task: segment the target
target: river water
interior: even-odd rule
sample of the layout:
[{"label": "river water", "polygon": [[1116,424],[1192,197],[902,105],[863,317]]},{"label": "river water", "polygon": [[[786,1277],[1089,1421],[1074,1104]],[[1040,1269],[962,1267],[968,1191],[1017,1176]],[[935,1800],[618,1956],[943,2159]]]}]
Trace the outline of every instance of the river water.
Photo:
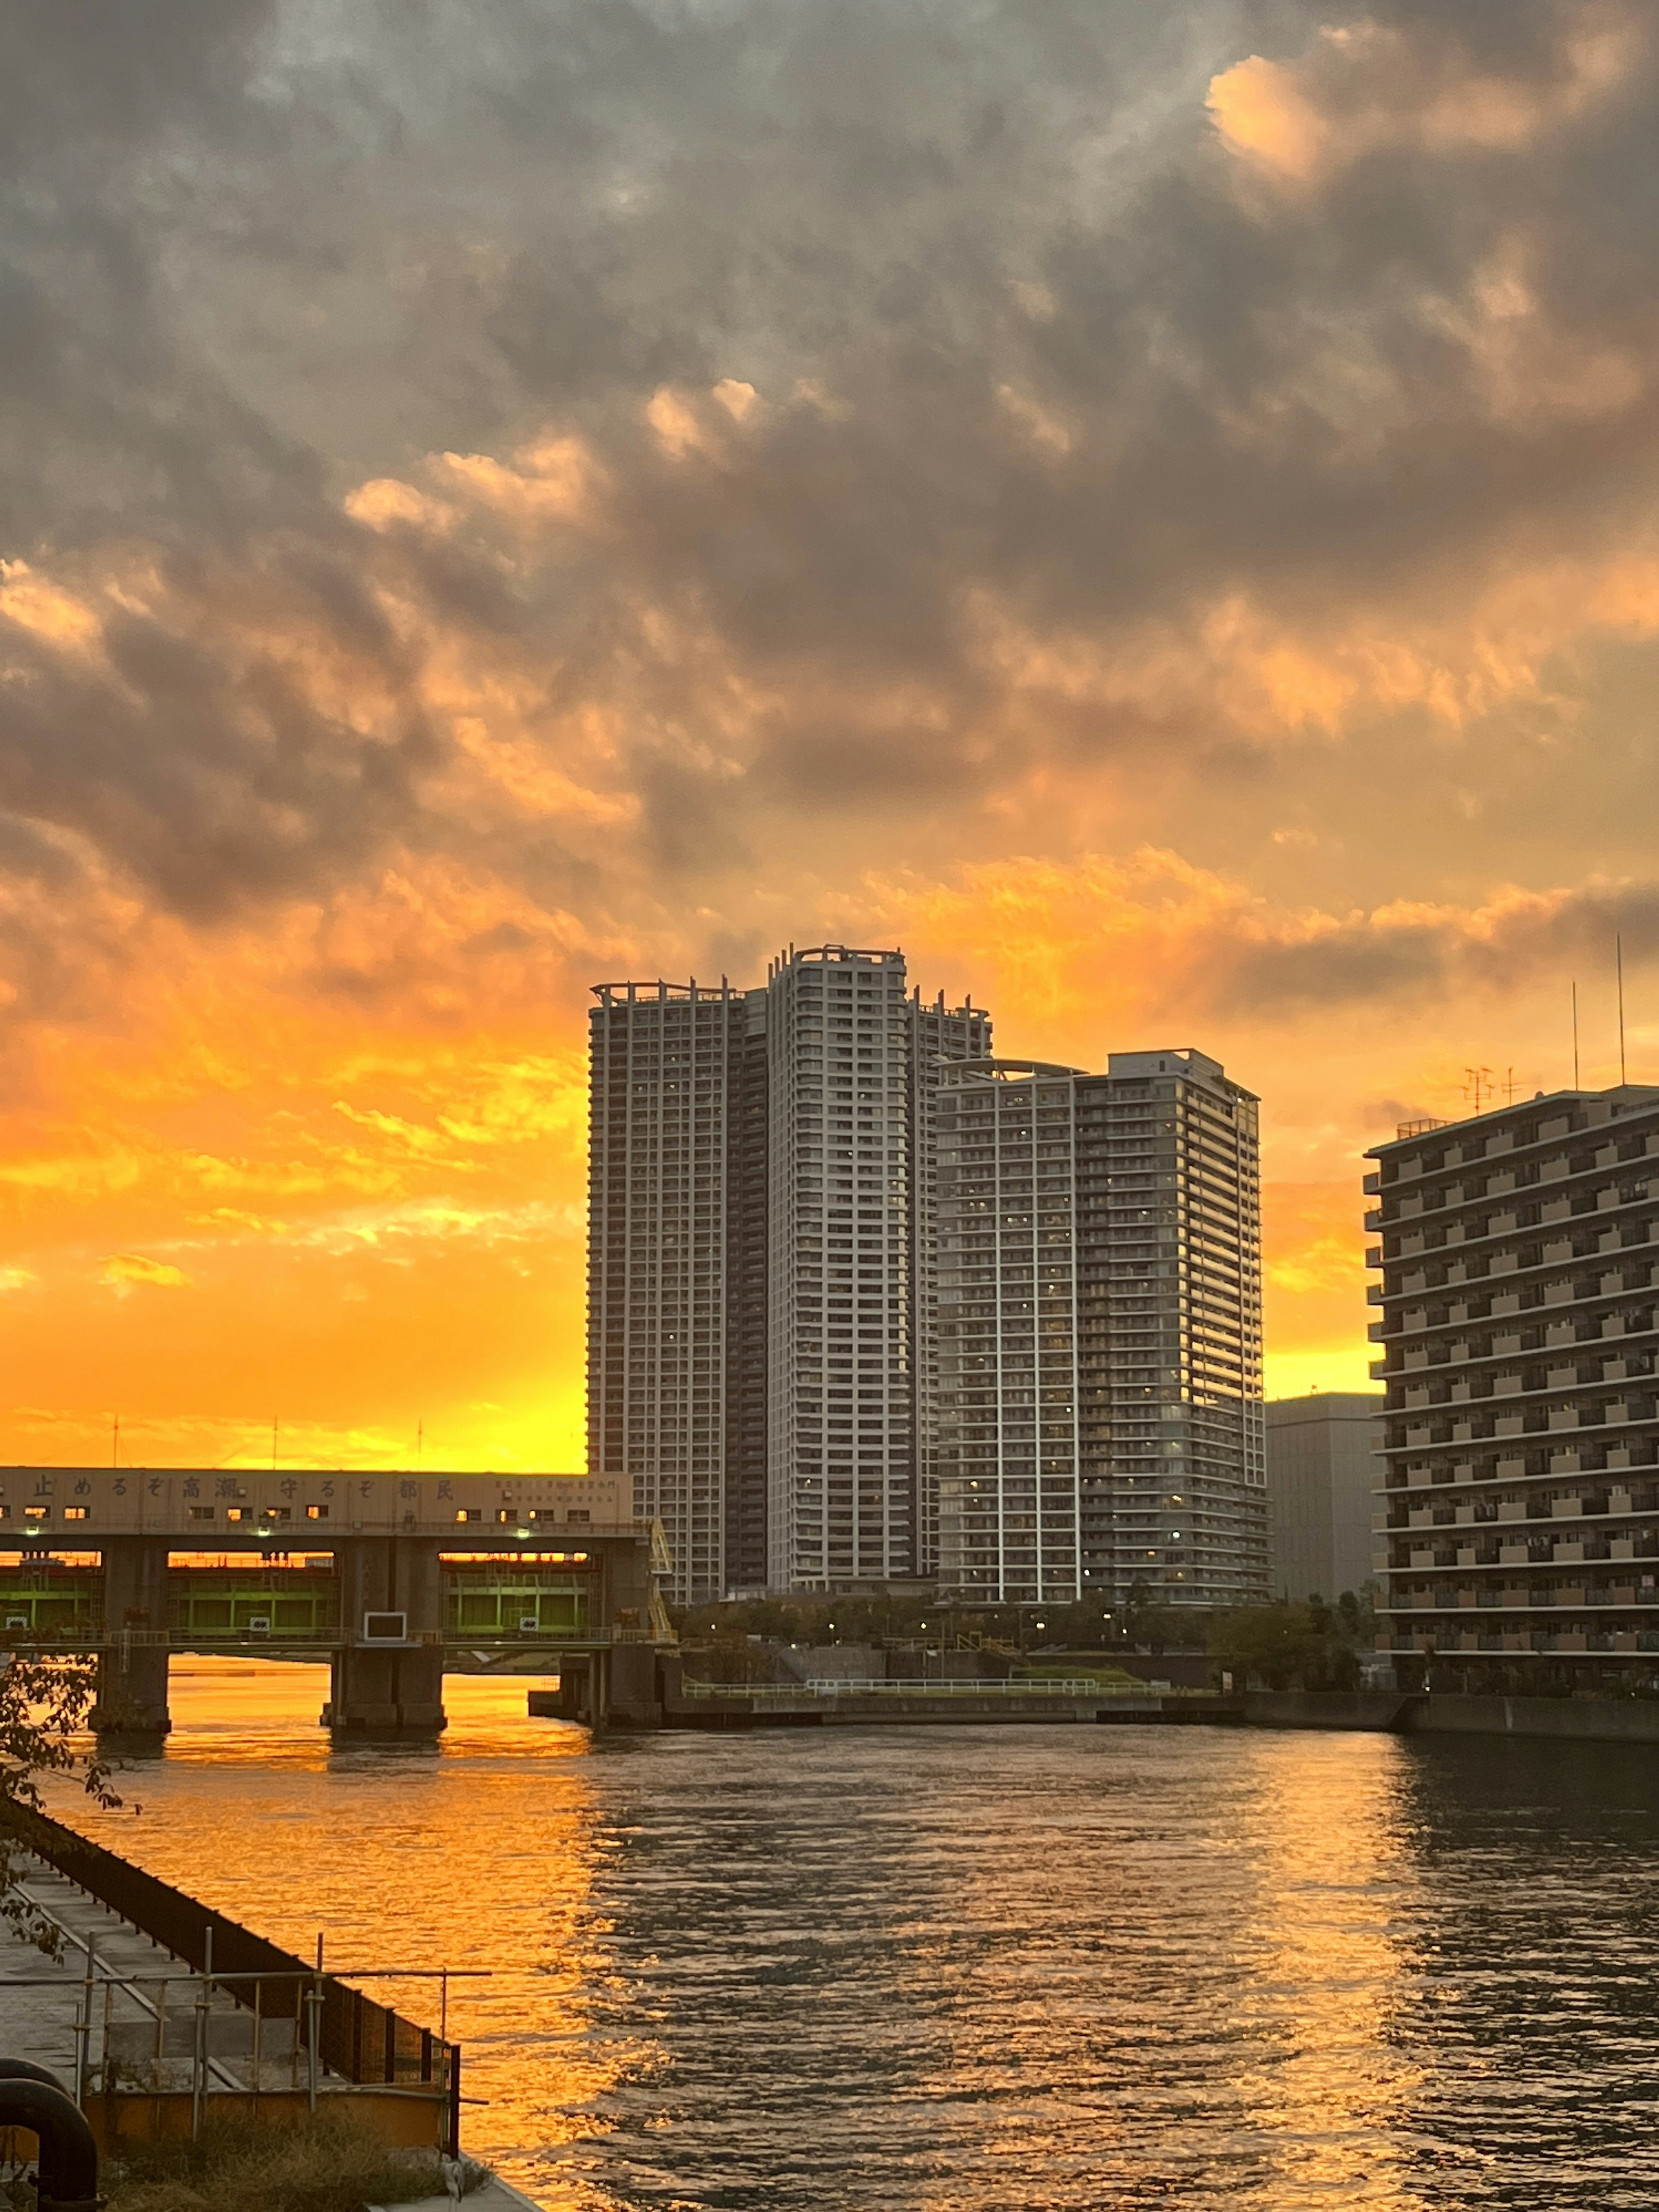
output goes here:
[{"label": "river water", "polygon": [[[614,1739],[525,1717],[526,1682],[451,1677],[441,1751],[331,1750],[315,1726],[326,1674],[275,1662],[179,1662],[173,1672],[174,1733],[163,1758],[123,1778],[143,1812],[87,1820],[101,1838],[270,1936],[342,1964],[489,1968],[493,1977],[453,1984],[449,2026],[465,2043],[468,2144],[551,2211],[1064,2212],[1139,2207],[1636,2208],[1659,2197],[1659,1761],[1643,1749],[1184,1729],[1012,1727]],[[393,2000],[420,2017],[431,1990]]]}]

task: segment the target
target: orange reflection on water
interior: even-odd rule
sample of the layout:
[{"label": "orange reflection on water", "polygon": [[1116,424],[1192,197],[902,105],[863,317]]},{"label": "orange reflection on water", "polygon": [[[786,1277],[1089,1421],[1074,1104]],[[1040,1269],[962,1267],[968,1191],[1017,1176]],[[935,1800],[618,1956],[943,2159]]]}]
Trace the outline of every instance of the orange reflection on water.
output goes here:
[{"label": "orange reflection on water", "polygon": [[[1341,2204],[1418,2212],[1400,2123],[1422,2071],[1395,2043],[1401,1989],[1408,1970],[1391,1929],[1414,1879],[1401,1796],[1401,1747],[1391,1738],[1181,1729],[1068,1736],[1060,1759],[1064,1787],[1018,1790],[997,1777],[995,1821],[951,1838],[936,1856],[943,1913],[908,1958],[910,1985],[945,2030],[941,2062],[926,2086],[931,2123],[948,2142],[966,2100],[975,2149],[1016,2177],[1044,2172],[1054,2204],[1258,2202],[1282,2212]],[[917,2196],[931,2212],[972,2212],[985,2201],[952,2176]]]},{"label": "orange reflection on water", "polygon": [[[624,2074],[653,2068],[650,2043],[587,2037],[591,1993],[608,1968],[591,1900],[598,1849],[595,1801],[585,1771],[586,1732],[526,1718],[528,1678],[447,1677],[444,1693],[450,1724],[441,1747],[333,1748],[317,1721],[329,1684],[326,1667],[234,1659],[179,1659],[172,1666],[170,1700],[175,1730],[161,1759],[128,1769],[119,1785],[143,1813],[96,1816],[77,1804],[71,1816],[129,1857],[276,1942],[309,1956],[323,1930],[327,1960],[361,1966],[489,1969],[491,1978],[452,1983],[447,2028],[464,2045],[463,2094],[465,2146],[528,2187],[535,2145],[534,2192],[550,2212],[596,2212],[612,2200],[550,2183],[545,2154],[595,2130],[592,2106]],[[439,1994],[429,1981],[368,1985],[416,2020],[438,2027]]]},{"label": "orange reflection on water", "polygon": [[1237,1931],[1250,1964],[1239,1985],[1239,2021],[1255,2055],[1240,2085],[1274,2179],[1270,2197],[1285,2211],[1338,2200],[1387,2212],[1416,2212],[1426,2201],[1409,2179],[1400,2120],[1422,2084],[1423,2071],[1391,2033],[1409,1964],[1395,1934],[1417,1886],[1402,1794],[1402,1746],[1385,1735],[1339,1735],[1289,1733],[1248,1740],[1254,1753],[1237,1846],[1248,1896],[1248,1917]]}]

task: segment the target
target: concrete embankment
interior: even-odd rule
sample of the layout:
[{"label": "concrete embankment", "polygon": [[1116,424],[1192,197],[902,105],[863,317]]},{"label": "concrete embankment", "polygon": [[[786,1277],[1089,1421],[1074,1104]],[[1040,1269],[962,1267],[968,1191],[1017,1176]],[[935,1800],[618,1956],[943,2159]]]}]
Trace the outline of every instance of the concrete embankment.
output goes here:
[{"label": "concrete embankment", "polygon": [[[676,1686],[648,1721],[612,1714],[611,1725],[708,1732],[848,1727],[1033,1723],[1089,1724],[1103,1720],[1157,1723],[1206,1718],[1237,1719],[1226,1698],[1170,1698],[1149,1692],[1102,1691],[1087,1685],[919,1684],[839,1682],[832,1685]],[[558,1692],[531,1692],[526,1705],[532,1717],[578,1718]]]},{"label": "concrete embankment", "polygon": [[[1204,1693],[1193,1691],[1106,1690],[1083,1684],[859,1684],[720,1686],[682,1681],[675,1662],[666,1694],[648,1718],[629,1717],[621,1724],[705,1731],[916,1725],[1065,1724],[1136,1726],[1201,1725],[1424,1735],[1452,1735],[1659,1744],[1659,1700],[1527,1698],[1390,1692]],[[531,1692],[528,1710],[544,1717],[577,1718],[558,1692]]]},{"label": "concrete embankment", "polygon": [[1601,1742],[1659,1743],[1659,1700],[1507,1697],[1443,1693],[1418,1694],[1379,1692],[1248,1692],[1242,1700],[1244,1724],[1264,1728],[1366,1730],[1415,1735],[1461,1735]]}]

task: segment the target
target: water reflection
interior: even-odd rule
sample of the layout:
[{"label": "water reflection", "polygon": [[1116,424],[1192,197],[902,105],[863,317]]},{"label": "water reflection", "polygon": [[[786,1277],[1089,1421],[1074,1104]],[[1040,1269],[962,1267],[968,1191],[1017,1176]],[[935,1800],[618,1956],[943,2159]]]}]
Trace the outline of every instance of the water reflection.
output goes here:
[{"label": "water reflection", "polygon": [[[441,1747],[332,1748],[316,1720],[327,1692],[327,1668],[228,1660],[177,1664],[169,1693],[175,1729],[162,1757],[122,1778],[141,1814],[106,1816],[100,1838],[263,1933],[308,1955],[321,1929],[331,1961],[490,1969],[494,1978],[452,1984],[448,2026],[465,2045],[467,2097],[466,2140],[505,2172],[538,2166],[573,2135],[621,2069],[635,2063],[635,2038],[592,2032],[592,1998],[611,1972],[592,1880],[607,1846],[583,1732],[526,1722],[526,1679],[451,1678],[445,1687],[451,1726]],[[436,1998],[429,1984],[406,1984],[392,2002],[436,2026]],[[558,2212],[592,2201],[559,2188],[544,2197]]]},{"label": "water reflection", "polygon": [[1396,2212],[1647,2203],[1659,2182],[1655,2072],[1659,1779],[1641,1750],[1183,1730],[994,1729],[590,1741],[580,1731],[525,1719],[523,1683],[451,1678],[451,1731],[437,1752],[331,1751],[319,1730],[319,1671],[271,1665],[179,1668],[167,1753],[134,1780],[147,1809],[111,1838],[145,1863],[296,1948],[325,1928],[331,1954],[492,1966],[501,1978],[458,1986],[452,2022],[469,2046],[470,2141],[555,2212],[764,2207],[775,2212],[1055,2212],[1252,2203],[1281,2212],[1353,2203]]},{"label": "water reflection", "polygon": [[1419,1877],[1405,1943],[1410,1960],[1388,2033],[1397,2047],[1429,2049],[1434,2057],[1411,2116],[1422,2203],[1436,2208],[1481,2204],[1650,2205],[1659,2192],[1659,1914],[1653,1887],[1659,1849],[1659,1777],[1643,1747],[1469,1740],[1423,1747],[1409,1761],[1403,1798]]}]

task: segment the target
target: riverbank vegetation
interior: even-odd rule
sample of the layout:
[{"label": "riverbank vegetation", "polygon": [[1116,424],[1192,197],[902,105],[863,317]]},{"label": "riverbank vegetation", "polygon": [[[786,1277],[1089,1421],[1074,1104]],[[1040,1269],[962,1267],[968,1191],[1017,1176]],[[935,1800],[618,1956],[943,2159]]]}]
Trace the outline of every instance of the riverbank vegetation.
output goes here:
[{"label": "riverbank vegetation", "polygon": [[76,1782],[96,1806],[107,1812],[122,1806],[108,1767],[87,1731],[98,1691],[98,1663],[92,1656],[49,1656],[0,1647],[0,1923],[51,1957],[62,1955],[63,1933],[19,1885],[21,1863],[7,1840],[8,1811],[45,1812],[44,1784]]},{"label": "riverbank vegetation", "polygon": [[198,2141],[181,2136],[131,2147],[106,2163],[102,2181],[109,2212],[365,2212],[366,2206],[409,2203],[446,2193],[438,2153],[388,2149],[344,2116],[325,2112],[293,2126],[210,2117]]},{"label": "riverbank vegetation", "polygon": [[1304,1604],[1280,1603],[1238,1608],[1215,1617],[1209,1630],[1209,1653],[1217,1668],[1242,1689],[1255,1683],[1272,1690],[1354,1691],[1363,1685],[1362,1662],[1375,1646],[1375,1622],[1370,1601],[1345,1592],[1334,1607],[1316,1598]]},{"label": "riverbank vegetation", "polygon": [[977,1652],[988,1674],[1115,1672],[1131,1662],[1125,1677],[1148,1674],[1146,1661],[1185,1660],[1182,1681],[1231,1675],[1237,1687],[1349,1689],[1360,1686],[1364,1660],[1375,1650],[1374,1584],[1343,1595],[1332,1605],[1315,1597],[1302,1604],[1258,1604],[1221,1612],[1161,1604],[1142,1586],[1115,1612],[1096,1598],[1066,1606],[995,1606],[898,1595],[769,1598],[705,1605],[678,1613],[676,1621],[692,1673],[704,1680],[733,1683],[775,1679],[780,1672],[780,1646],[821,1650],[848,1644],[890,1655],[915,1653],[914,1672],[922,1674],[925,1657]]}]

